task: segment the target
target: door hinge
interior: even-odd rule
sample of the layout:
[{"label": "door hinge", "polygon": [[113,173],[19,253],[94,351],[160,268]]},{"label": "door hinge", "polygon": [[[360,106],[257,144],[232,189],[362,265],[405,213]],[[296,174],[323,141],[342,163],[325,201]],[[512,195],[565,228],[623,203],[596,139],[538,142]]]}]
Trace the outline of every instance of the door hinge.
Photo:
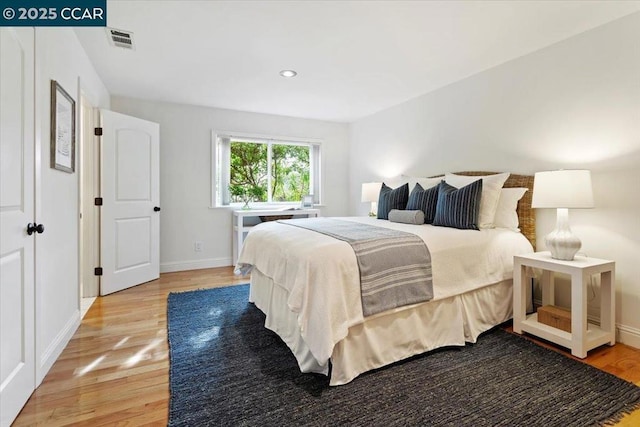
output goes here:
[{"label": "door hinge", "polygon": [[94,200],[94,205],[97,206],[102,206],[103,204],[103,198],[101,197],[96,197]]},{"label": "door hinge", "polygon": [[97,276],[101,276],[103,275],[103,271],[102,267],[96,267],[94,270],[94,275]]},{"label": "door hinge", "polygon": [[94,128],[94,135],[97,136],[102,136],[103,134],[103,128],[101,127],[98,127]]}]

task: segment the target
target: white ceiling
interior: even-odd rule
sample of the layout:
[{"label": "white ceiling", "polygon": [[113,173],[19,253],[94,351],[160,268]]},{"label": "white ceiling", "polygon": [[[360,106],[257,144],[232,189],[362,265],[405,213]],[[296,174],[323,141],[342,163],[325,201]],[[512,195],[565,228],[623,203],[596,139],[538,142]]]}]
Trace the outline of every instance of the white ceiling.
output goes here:
[{"label": "white ceiling", "polygon": [[[76,28],[76,33],[107,88],[113,95],[342,122],[350,122],[621,17],[640,10],[640,1],[297,1],[123,1],[109,0],[107,12],[108,27],[132,31],[136,50],[126,50],[109,45],[105,28]],[[291,79],[280,78],[279,70],[294,69],[299,75]]]}]

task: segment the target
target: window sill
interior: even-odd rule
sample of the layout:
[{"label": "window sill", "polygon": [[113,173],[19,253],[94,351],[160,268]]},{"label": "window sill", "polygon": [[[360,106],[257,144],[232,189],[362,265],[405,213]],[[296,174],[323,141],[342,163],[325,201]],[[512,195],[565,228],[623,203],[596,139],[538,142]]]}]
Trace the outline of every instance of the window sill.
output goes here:
[{"label": "window sill", "polygon": [[[252,204],[250,210],[272,210],[294,208],[303,208],[298,204],[275,204]],[[225,210],[241,210],[243,205],[241,202],[237,204],[226,205],[220,206],[209,206],[209,209],[218,210],[220,209]],[[310,208],[321,208],[327,205],[321,204],[315,204]]]}]

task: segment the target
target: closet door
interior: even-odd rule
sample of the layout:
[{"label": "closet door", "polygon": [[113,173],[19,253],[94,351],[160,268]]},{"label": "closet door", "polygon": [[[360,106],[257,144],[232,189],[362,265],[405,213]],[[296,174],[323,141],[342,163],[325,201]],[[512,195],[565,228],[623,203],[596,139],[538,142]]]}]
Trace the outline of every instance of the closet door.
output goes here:
[{"label": "closet door", "polygon": [[36,232],[30,227],[31,233],[27,232],[28,224],[35,222],[34,211],[34,28],[0,28],[0,281],[0,426],[9,426],[28,399],[35,387],[34,318],[34,243]]}]

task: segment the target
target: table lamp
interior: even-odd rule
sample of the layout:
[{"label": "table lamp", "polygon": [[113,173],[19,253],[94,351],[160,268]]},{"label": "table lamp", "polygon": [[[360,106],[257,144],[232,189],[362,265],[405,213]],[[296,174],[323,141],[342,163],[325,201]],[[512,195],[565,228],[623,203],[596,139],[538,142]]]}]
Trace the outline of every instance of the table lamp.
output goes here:
[{"label": "table lamp", "polygon": [[362,191],[361,202],[371,202],[371,209],[368,215],[374,217],[377,215],[377,205],[379,197],[380,190],[382,184],[378,182],[371,182],[367,183],[362,183]]},{"label": "table lamp", "polygon": [[546,246],[550,250],[552,258],[562,260],[573,260],[576,253],[581,248],[581,240],[573,234],[569,226],[568,209],[579,208],[594,208],[590,170],[559,170],[556,171],[535,172],[532,204],[532,208],[557,208],[557,218],[556,229],[545,237]]}]

